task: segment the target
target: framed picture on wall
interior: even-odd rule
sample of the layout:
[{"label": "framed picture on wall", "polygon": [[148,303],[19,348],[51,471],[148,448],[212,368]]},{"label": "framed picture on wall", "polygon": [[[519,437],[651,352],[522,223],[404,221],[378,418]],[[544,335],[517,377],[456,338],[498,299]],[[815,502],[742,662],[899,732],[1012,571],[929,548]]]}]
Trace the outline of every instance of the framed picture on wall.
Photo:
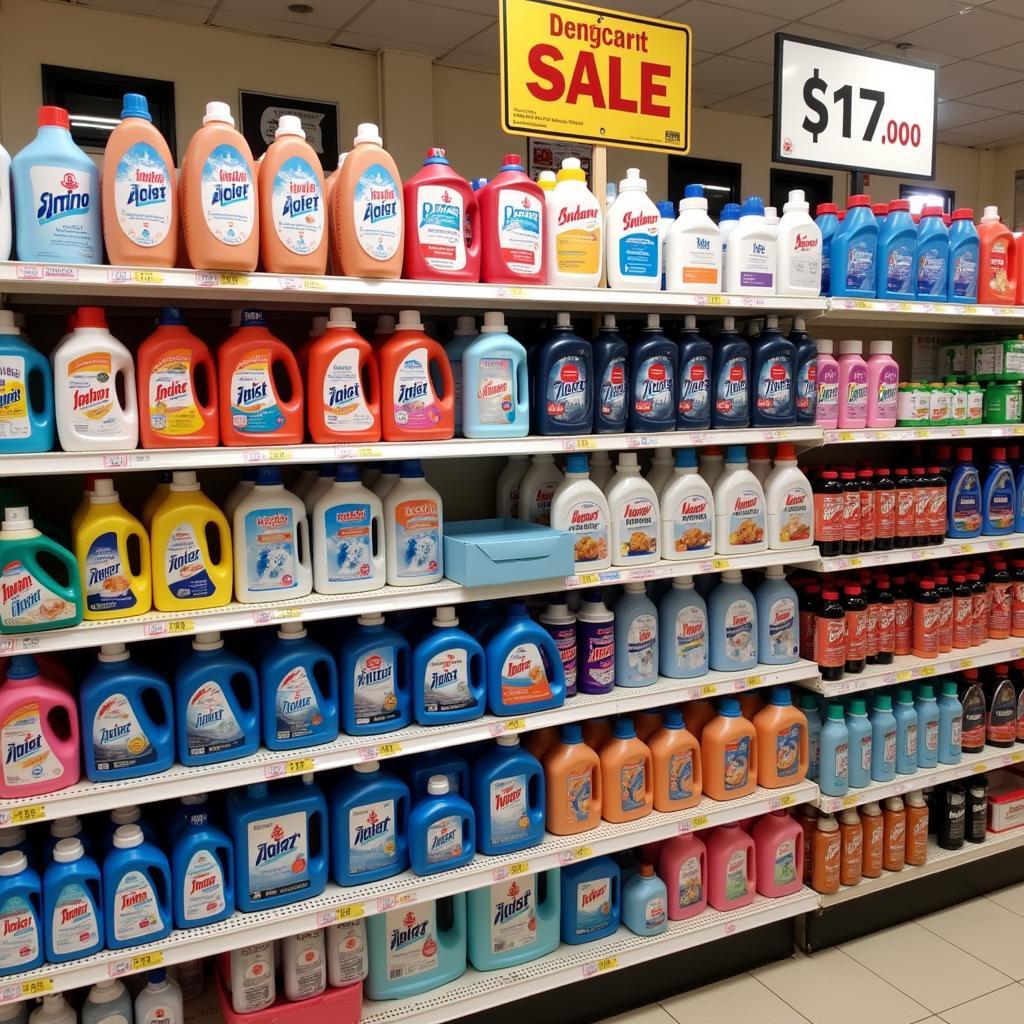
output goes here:
[{"label": "framed picture on wall", "polygon": [[239,128],[252,150],[254,159],[258,159],[273,141],[280,115],[291,114],[299,117],[306,135],[306,140],[320,157],[325,175],[336,169],[339,150],[339,107],[335,103],[278,96],[243,90],[239,91],[240,124]]},{"label": "framed picture on wall", "polygon": [[580,159],[582,169],[586,175],[588,187],[592,187],[592,170],[593,146],[569,141],[561,141],[530,137],[528,141],[528,159],[527,172],[532,179],[537,179],[541,171],[558,171],[564,158],[575,157]]}]

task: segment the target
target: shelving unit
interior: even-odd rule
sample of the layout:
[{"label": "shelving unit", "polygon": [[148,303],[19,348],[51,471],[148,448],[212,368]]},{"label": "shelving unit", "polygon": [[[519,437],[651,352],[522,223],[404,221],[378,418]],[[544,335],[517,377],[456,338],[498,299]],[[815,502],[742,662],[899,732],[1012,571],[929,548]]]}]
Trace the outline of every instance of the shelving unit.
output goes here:
[{"label": "shelving unit", "polygon": [[829,297],[827,317],[830,323],[855,326],[878,324],[904,329],[922,326],[945,329],[963,325],[982,326],[994,321],[1021,322],[1024,318],[1024,307],[1004,305],[970,304],[942,302],[884,300]]},{"label": "shelving unit", "polygon": [[1012,534],[1004,537],[981,537],[967,541],[947,539],[942,544],[871,552],[855,555],[834,556],[821,558],[816,564],[809,566],[805,563],[803,567],[819,572],[842,572],[851,569],[893,565],[1002,551],[1018,550],[1024,548],[1024,534]]},{"label": "shelving unit", "polygon": [[1024,436],[1024,424],[996,425],[982,425],[909,427],[824,430],[823,444],[858,444],[879,442],[926,441],[939,441],[947,439],[959,441],[966,441]]}]

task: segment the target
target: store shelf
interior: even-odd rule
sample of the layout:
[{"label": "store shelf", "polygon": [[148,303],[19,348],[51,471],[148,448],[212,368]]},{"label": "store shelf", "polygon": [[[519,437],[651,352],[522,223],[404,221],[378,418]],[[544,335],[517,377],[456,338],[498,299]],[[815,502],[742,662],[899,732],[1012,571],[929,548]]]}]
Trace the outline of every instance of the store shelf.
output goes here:
[{"label": "store shelf", "polygon": [[654,812],[639,820],[623,824],[603,823],[600,827],[578,835],[559,837],[548,835],[542,844],[513,855],[492,857],[478,855],[468,866],[424,878],[408,872],[374,883],[344,888],[331,884],[321,896],[268,911],[247,914],[239,913],[219,924],[173,932],[167,939],[127,950],[108,950],[68,964],[49,965],[3,979],[0,989],[0,1002],[24,999],[39,994],[82,987],[104,979],[213,955],[256,941],[267,941],[315,928],[477,888],[523,873],[542,871],[624,849],[809,802],[817,797],[817,786],[807,781],[779,790],[760,789],[748,797],[724,803],[706,799],[688,810],[664,814]]},{"label": "store shelf", "polygon": [[917,790],[937,785],[957,779],[987,772],[1013,764],[1024,762],[1024,748],[1009,748],[987,747],[979,753],[964,755],[960,763],[953,765],[941,764],[934,768],[920,769],[912,775],[899,775],[891,782],[875,783],[863,788],[853,790],[841,797],[819,795],[816,804],[822,811],[833,812]]},{"label": "store shelf", "polygon": [[176,766],[160,774],[113,782],[94,783],[85,781],[44,797],[0,801],[0,826],[40,822],[66,816],[99,813],[132,803],[141,804],[227,789],[301,773],[320,772],[371,760],[382,760],[481,741],[511,733],[522,733],[570,722],[658,708],[684,701],[786,684],[818,674],[816,665],[804,660],[788,667],[764,666],[756,673],[734,674],[710,671],[697,685],[693,680],[677,680],[663,677],[651,687],[619,688],[607,695],[577,695],[562,707],[517,718],[500,718],[490,715],[465,723],[427,727],[416,725],[373,737],[340,736],[330,743],[289,751],[264,751],[238,760],[199,767]]},{"label": "store shelf", "polygon": [[444,987],[417,997],[383,1002],[364,1000],[362,1024],[386,1024],[413,1019],[419,1024],[438,1024],[602,974],[642,963],[778,921],[786,920],[817,909],[817,896],[807,888],[793,895],[778,899],[759,898],[743,909],[721,913],[711,909],[685,922],[670,922],[666,932],[656,937],[638,937],[624,927],[608,939],[576,946],[563,945],[547,956],[518,967],[490,972],[477,972],[470,967],[462,977]]},{"label": "store shelf", "polygon": [[384,587],[377,591],[347,595],[312,595],[289,602],[246,604],[234,602],[222,607],[181,613],[151,612],[134,618],[86,622],[72,628],[0,637],[0,656],[87,648],[109,643],[130,643],[209,631],[226,631],[270,625],[289,620],[314,621],[342,617],[541,594],[599,586],[774,565],[792,565],[819,561],[818,548],[811,547],[798,552],[772,551],[677,561],[664,560],[647,566],[614,568],[590,573],[520,583],[467,587],[447,579],[434,584],[407,587]]},{"label": "store shelf", "polygon": [[965,843],[961,849],[953,851],[940,848],[934,837],[929,838],[926,864],[918,866],[907,866],[898,872],[883,872],[882,876],[872,879],[863,879],[858,885],[841,888],[838,893],[820,896],[820,905],[823,910],[839,904],[940,872],[1024,846],[1024,826],[1002,833],[987,833],[985,842],[979,844]]},{"label": "store shelf", "polygon": [[948,539],[941,544],[873,552],[855,555],[845,555],[822,558],[814,565],[804,564],[803,568],[819,572],[840,572],[858,568],[867,568],[970,555],[975,555],[1004,550],[1015,550],[1024,548],[1024,533],[1017,533],[1002,537],[981,537],[965,541]]},{"label": "store shelf", "polygon": [[945,439],[966,440],[1024,436],[1024,424],[990,425],[980,425],[877,428],[850,430],[825,430],[823,444],[858,444],[882,441],[937,441]]},{"label": "store shelf", "polygon": [[1015,324],[1024,320],[1024,307],[943,302],[909,301],[831,297],[828,301],[827,320],[833,323],[855,325],[878,324],[901,329],[917,327],[932,329],[950,327],[962,324],[982,325],[994,321],[1008,321]]}]

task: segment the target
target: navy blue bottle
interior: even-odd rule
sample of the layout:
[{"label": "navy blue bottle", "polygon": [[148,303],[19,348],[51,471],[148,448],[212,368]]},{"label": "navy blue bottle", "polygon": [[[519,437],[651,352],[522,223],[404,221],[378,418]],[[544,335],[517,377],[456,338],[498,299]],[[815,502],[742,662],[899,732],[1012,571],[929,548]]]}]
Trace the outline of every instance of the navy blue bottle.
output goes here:
[{"label": "navy blue bottle", "polygon": [[711,386],[713,355],[713,345],[698,333],[695,315],[686,315],[684,322],[684,328],[678,340],[679,351],[676,425],[679,430],[706,430],[711,425]]},{"label": "navy blue bottle", "polygon": [[751,424],[756,426],[796,425],[795,376],[796,352],[795,345],[779,332],[777,316],[767,316],[765,326],[754,342],[751,353],[751,395],[752,399]]},{"label": "navy blue bottle", "polygon": [[806,333],[804,317],[795,317],[789,338],[795,347],[796,354],[795,373],[796,420],[798,424],[813,425],[816,421],[817,389],[816,376],[817,346],[813,339]]},{"label": "navy blue bottle", "polygon": [[627,367],[627,345],[618,332],[614,315],[604,314],[601,329],[592,344],[595,389],[594,404],[594,431],[599,434],[624,432],[626,428],[628,408]]},{"label": "navy blue bottle", "polygon": [[678,347],[662,333],[659,314],[647,314],[645,328],[641,339],[629,346],[629,388],[631,396],[629,416],[629,431],[674,431],[676,420],[676,381],[678,369]]},{"label": "navy blue bottle", "polygon": [[593,396],[594,384],[592,344],[574,334],[569,313],[559,312],[556,317],[556,324],[545,340],[531,349],[528,358],[531,386],[531,410],[532,432],[542,435],[588,435],[593,431]]},{"label": "navy blue bottle", "polygon": [[736,333],[734,317],[728,316],[723,319],[723,326],[716,339],[712,369],[712,397],[711,424],[713,428],[725,428],[746,427],[750,426],[750,345]]}]

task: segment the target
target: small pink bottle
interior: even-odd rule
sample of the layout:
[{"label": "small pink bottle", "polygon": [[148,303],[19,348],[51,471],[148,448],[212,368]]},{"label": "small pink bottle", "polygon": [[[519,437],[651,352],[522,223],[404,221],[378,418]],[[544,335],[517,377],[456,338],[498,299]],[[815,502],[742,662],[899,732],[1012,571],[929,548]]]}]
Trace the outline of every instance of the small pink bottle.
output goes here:
[{"label": "small pink bottle", "polygon": [[753,831],[757,885],[757,892],[764,896],[774,898],[790,895],[800,889],[803,883],[804,839],[802,827],[784,810],[777,810],[758,819]]},{"label": "small pink bottle", "polygon": [[666,841],[661,850],[657,870],[668,891],[668,918],[675,921],[682,920],[698,915],[707,908],[707,852],[704,842],[694,834],[675,837]]},{"label": "small pink bottle", "polygon": [[868,393],[866,419],[866,427],[894,427],[896,423],[899,376],[899,366],[892,356],[892,340],[874,340],[869,343],[870,356],[867,362],[868,378]]},{"label": "small pink bottle", "polygon": [[750,904],[756,897],[755,841],[735,823],[720,826],[713,831],[706,844],[707,852],[707,877],[708,903],[717,910],[726,911],[741,908]]},{"label": "small pink bottle", "polygon": [[816,339],[818,353],[816,361],[817,402],[816,407],[816,425],[826,429],[833,429],[837,428],[839,405],[839,366],[833,355],[834,343],[831,339]]},{"label": "small pink bottle", "polygon": [[861,340],[841,340],[840,344],[839,373],[839,391],[838,428],[860,429],[866,427],[868,394],[868,367],[862,356],[863,346]]}]

